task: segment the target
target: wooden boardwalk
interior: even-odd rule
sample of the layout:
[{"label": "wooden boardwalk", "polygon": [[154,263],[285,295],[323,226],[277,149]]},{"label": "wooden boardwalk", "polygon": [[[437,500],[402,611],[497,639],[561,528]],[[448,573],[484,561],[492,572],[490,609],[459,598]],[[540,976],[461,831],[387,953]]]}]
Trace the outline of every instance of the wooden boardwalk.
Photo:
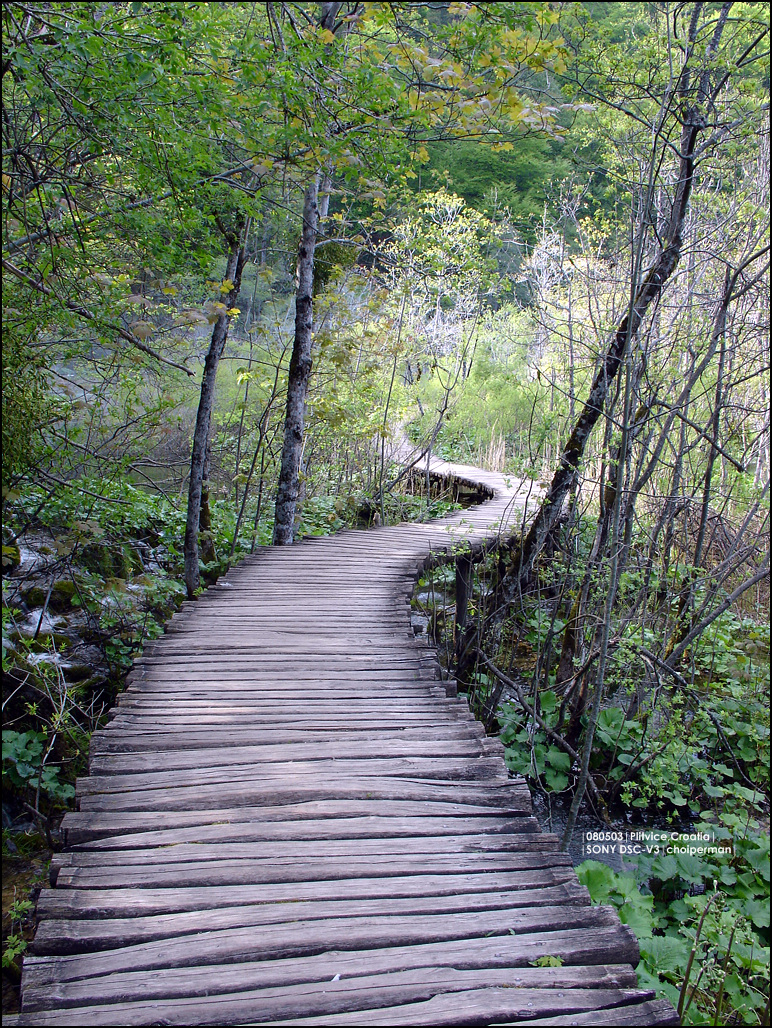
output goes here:
[{"label": "wooden boardwalk", "polygon": [[[410,630],[407,606],[417,567],[429,553],[467,535],[479,540],[522,514],[523,495],[497,475],[453,468],[495,491],[494,500],[432,524],[354,531],[259,553],[173,618],[166,634],[139,659],[108,727],[93,737],[90,776],[78,782],[79,809],[65,818],[67,849],[54,859],[51,885],[38,900],[39,927],[23,972],[22,1014],[3,1020],[19,1025],[485,1025],[526,1022],[536,1025],[677,1025],[673,1008],[636,987],[637,942],[610,907],[592,907],[556,837],[538,832],[525,783],[508,777],[498,740],[486,738],[463,699],[446,694],[432,650]],[[559,958],[563,966],[539,966],[545,957]]]}]

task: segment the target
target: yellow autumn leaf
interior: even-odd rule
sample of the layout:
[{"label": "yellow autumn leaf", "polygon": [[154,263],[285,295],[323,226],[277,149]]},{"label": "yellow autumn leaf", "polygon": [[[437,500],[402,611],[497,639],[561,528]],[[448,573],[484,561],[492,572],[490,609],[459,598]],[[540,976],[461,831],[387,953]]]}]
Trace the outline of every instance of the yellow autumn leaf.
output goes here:
[{"label": "yellow autumn leaf", "polygon": [[319,34],[322,41],[327,44],[334,42],[335,38],[333,32],[328,29],[322,29]]},{"label": "yellow autumn leaf", "polygon": [[176,295],[178,291],[176,287],[171,286],[163,287],[163,293],[168,295],[172,295],[172,296]]},{"label": "yellow autumn leaf", "polygon": [[235,307],[227,309],[227,316],[236,316],[241,313],[240,309]]},{"label": "yellow autumn leaf", "polygon": [[218,287],[220,292],[224,294],[232,291],[234,287],[234,283],[229,279],[225,279]]}]

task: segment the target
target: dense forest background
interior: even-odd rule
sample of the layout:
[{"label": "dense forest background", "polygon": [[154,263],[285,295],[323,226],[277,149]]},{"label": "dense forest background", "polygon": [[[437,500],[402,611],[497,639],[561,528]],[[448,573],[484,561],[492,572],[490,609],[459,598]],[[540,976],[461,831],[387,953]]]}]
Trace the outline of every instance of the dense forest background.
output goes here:
[{"label": "dense forest background", "polygon": [[[3,894],[4,967],[11,991],[29,932],[30,894],[86,762],[89,735],[112,704],[133,658],[177,607],[254,548],[342,528],[433,517],[453,505],[404,469],[405,454],[435,454],[534,481],[527,530],[432,571],[414,601],[478,714],[506,743],[509,763],[563,820],[567,847],[583,802],[604,823],[672,827],[725,844],[723,852],[647,854],[624,874],[590,861],[580,871],[594,899],[615,903],[641,939],[640,972],[694,1024],[769,1024],[769,9],[764,3],[351,3],[8,3],[3,6],[3,458],[3,849],[12,870]],[[457,567],[464,569],[470,606],[461,625],[452,590]]]}]

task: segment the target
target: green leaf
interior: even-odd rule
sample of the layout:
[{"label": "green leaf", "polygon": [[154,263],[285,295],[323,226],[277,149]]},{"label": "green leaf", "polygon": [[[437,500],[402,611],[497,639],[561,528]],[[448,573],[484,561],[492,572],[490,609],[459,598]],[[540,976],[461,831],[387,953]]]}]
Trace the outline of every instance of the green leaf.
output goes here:
[{"label": "green leaf", "polygon": [[663,881],[667,881],[678,876],[678,864],[674,855],[667,854],[657,858],[654,862],[652,869],[654,875],[659,879]]},{"label": "green leaf", "polygon": [[682,973],[684,972],[691,948],[689,944],[684,940],[668,936],[654,936],[641,941],[640,946],[641,955],[650,970],[655,973],[660,970]]},{"label": "green leaf", "polygon": [[551,790],[555,792],[561,792],[567,787],[569,780],[567,776],[561,772],[557,772],[547,767],[544,773],[544,778],[546,783]]},{"label": "green leaf", "polygon": [[549,690],[539,694],[539,700],[542,712],[543,713],[549,713],[555,710],[557,705],[557,697],[554,691]]},{"label": "green leaf", "polygon": [[712,798],[716,798],[724,796],[727,794],[727,789],[723,787],[706,784],[703,788],[704,793]]},{"label": "green leaf", "polygon": [[546,756],[547,763],[554,769],[560,771],[569,771],[572,762],[570,756],[562,750],[552,745],[547,751]]},{"label": "green leaf", "polygon": [[631,928],[639,940],[647,939],[652,936],[653,921],[652,917],[653,897],[640,895],[636,890],[636,895],[629,898],[618,908],[620,920]]},{"label": "green leaf", "polygon": [[593,902],[607,902],[614,883],[614,872],[605,864],[592,860],[588,860],[577,866],[576,871],[579,880],[587,889]]},{"label": "green leaf", "polygon": [[770,914],[769,897],[765,900],[756,900],[746,901],[743,905],[742,910],[753,922],[758,928],[769,928],[770,924]]}]

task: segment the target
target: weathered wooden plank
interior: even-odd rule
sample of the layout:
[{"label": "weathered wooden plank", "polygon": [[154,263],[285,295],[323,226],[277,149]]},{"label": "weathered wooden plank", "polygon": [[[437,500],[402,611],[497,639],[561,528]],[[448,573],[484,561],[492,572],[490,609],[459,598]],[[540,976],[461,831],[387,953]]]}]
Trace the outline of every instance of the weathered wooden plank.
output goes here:
[{"label": "weathered wooden plank", "polygon": [[347,951],[339,947],[323,953],[260,962],[237,954],[249,951],[254,932],[243,943],[217,949],[217,933],[208,933],[204,940],[181,940],[174,951],[169,951],[167,942],[126,947],[119,952],[106,952],[61,956],[34,956],[25,961],[26,988],[42,988],[64,983],[91,980],[102,998],[126,996],[131,987],[139,997],[156,985],[162,996],[201,994],[212,991],[249,987],[250,980],[268,986],[313,981],[330,981],[337,973],[344,977],[423,967],[450,966],[461,969],[505,967],[525,969],[541,956],[553,956],[572,966],[618,963],[637,964],[639,957],[638,943],[629,928],[618,923],[612,927],[585,928],[526,934],[471,938],[416,945]]},{"label": "weathered wooden plank", "polygon": [[225,859],[138,865],[128,864],[113,865],[104,861],[96,866],[67,866],[56,872],[56,864],[51,864],[57,887],[89,888],[104,887],[161,887],[165,886],[251,884],[308,881],[381,876],[386,877],[415,874],[468,873],[484,870],[491,871],[532,870],[570,865],[570,858],[564,854],[533,850],[522,853],[428,854],[403,855],[397,854],[380,854],[336,859],[307,857],[297,859],[290,856],[284,857],[279,865],[274,858]]},{"label": "weathered wooden plank", "polygon": [[[67,835],[68,845],[118,834],[180,828],[188,826],[221,825],[239,823],[259,824],[281,822],[302,826],[305,821],[319,818],[325,820],[340,818],[450,817],[455,818],[483,817],[495,819],[529,817],[531,804],[514,803],[508,807],[494,808],[450,801],[419,802],[368,798],[347,800],[334,798],[274,806],[199,809],[162,812],[152,811],[136,812],[69,812],[63,820],[63,827]],[[514,797],[523,796],[522,787]]]},{"label": "weathered wooden plank", "polygon": [[507,783],[508,777],[503,763],[499,758],[479,756],[458,759],[437,757],[396,757],[361,760],[353,758],[284,761],[231,763],[203,767],[199,770],[187,768],[128,774],[94,775],[76,780],[76,795],[137,792],[162,788],[183,788],[199,784],[203,787],[222,782],[232,785],[244,781],[309,776],[340,775],[348,778],[369,776],[423,780],[494,782]]},{"label": "weathered wooden plank", "polygon": [[[462,818],[412,817],[352,817],[344,819],[326,818],[320,821],[300,820],[261,822],[240,821],[123,834],[82,844],[82,848],[90,850],[119,850],[177,845],[183,843],[241,843],[261,841],[336,840],[378,839],[407,840],[426,837],[432,847],[431,839],[438,838],[438,849],[444,848],[443,837],[452,836],[458,840],[481,835],[486,838],[502,835],[523,834],[541,840],[539,824],[534,817],[522,816],[516,819],[497,817]],[[471,846],[476,849],[474,838],[470,838]]]},{"label": "weathered wooden plank", "polygon": [[[288,654],[284,656],[275,654],[229,654],[224,666],[223,656],[215,654],[211,655],[207,654],[184,656],[180,654],[178,658],[174,655],[146,659],[138,665],[157,677],[168,675],[171,680],[179,670],[184,670],[186,676],[207,675],[218,677],[225,672],[249,673],[253,671],[281,675],[301,671],[318,671],[319,654]],[[361,672],[365,674],[394,670],[400,673],[413,669],[417,663],[416,654],[394,655],[373,655],[367,654],[346,656],[339,653],[334,657],[325,655],[325,666],[327,671]]]},{"label": "weathered wooden plank", "polygon": [[324,697],[338,700],[357,699],[381,699],[420,700],[439,695],[439,679],[429,677],[429,673],[421,672],[423,679],[396,684],[391,681],[386,685],[372,682],[370,677],[345,681],[336,676],[326,679],[317,673],[313,681],[299,680],[278,684],[269,680],[262,681],[240,675],[231,683],[225,683],[221,680],[211,685],[190,682],[189,688],[180,687],[178,675],[172,684],[152,682],[132,685],[119,699],[118,706],[122,709],[139,707],[148,710],[161,706],[173,709],[188,704],[195,708],[216,699],[225,704],[231,703],[241,708],[251,709],[258,708],[261,702],[271,699],[282,701],[289,698],[319,699],[319,689],[324,688]]},{"label": "weathered wooden plank", "polygon": [[397,777],[386,779],[375,777],[347,778],[341,775],[328,775],[323,781],[308,775],[291,780],[262,776],[260,782],[248,781],[233,784],[226,782],[207,785],[101,794],[83,796],[80,802],[80,811],[93,810],[168,810],[228,806],[253,806],[263,802],[267,804],[291,803],[314,799],[382,799],[422,801],[447,800],[491,807],[510,808],[520,799],[524,810],[530,811],[530,798],[526,787],[506,784],[498,786],[475,783],[432,781],[419,782]]},{"label": "weathered wooden plank", "polygon": [[[448,751],[447,740],[398,740],[362,741],[353,742],[339,741],[270,745],[230,747],[224,756],[222,748],[203,748],[166,754],[162,763],[165,771],[221,766],[226,759],[236,765],[258,763],[282,763],[292,760],[306,761],[351,760],[419,757],[423,759],[444,757]],[[132,775],[158,767],[158,757],[154,753],[141,753],[112,756],[93,756],[90,762],[90,770],[93,776]],[[456,739],[453,746],[454,758],[468,757],[473,759],[483,755],[479,738],[466,740]]]},{"label": "weathered wooden plank", "polygon": [[[470,1024],[469,1017],[479,1017],[487,1011],[498,1013],[516,1008],[526,1011],[526,1018],[536,1007],[540,1011],[568,1011],[592,1009],[594,1001],[612,1006],[651,994],[632,989],[512,990],[500,972],[489,989],[467,989],[471,985],[484,985],[490,976],[478,975],[470,979],[461,977],[456,988],[448,981],[448,990],[440,997],[419,1002],[428,992],[428,986],[404,984],[400,986],[361,987],[357,993],[351,983],[331,983],[322,990],[317,986],[309,997],[297,989],[201,998],[194,1002],[183,1000],[160,1001],[152,1004],[118,1004],[109,1008],[101,1004],[67,1010],[59,1015],[63,1019],[55,1021],[45,1012],[24,1014],[18,1024],[98,1025],[197,1024],[342,1024],[373,1025]],[[380,999],[410,1003],[409,1007],[378,1008]],[[323,1017],[303,1015],[305,1009],[327,1009]],[[363,1017],[345,1011],[358,1003]],[[450,1016],[464,1020],[436,1019],[446,1011],[455,1012]],[[271,1021],[252,1021],[255,1016],[272,1015]],[[299,1010],[302,1020],[291,1019]],[[442,989],[441,981],[434,987]]]},{"label": "weathered wooden plank", "polygon": [[608,1025],[617,1026],[634,1025],[657,1026],[679,1026],[681,1022],[671,1004],[664,1000],[650,1000],[611,1010],[600,1010],[572,1015],[568,1018],[538,1018],[529,1023],[534,1025],[575,1026],[599,1026]]},{"label": "weathered wooden plank", "polygon": [[430,875],[420,874],[382,878],[336,879],[252,885],[153,888],[85,889],[59,889],[42,890],[39,901],[42,914],[53,917],[127,917],[215,909],[221,905],[229,906],[278,903],[295,905],[304,902],[351,902],[378,899],[399,901],[404,898],[420,901],[433,897],[480,896],[479,904],[498,905],[495,894],[488,899],[485,894],[549,888],[567,884],[574,888],[580,888],[571,867],[564,865],[553,868],[525,869],[520,871]]},{"label": "weathered wooden plank", "polygon": [[[628,966],[602,965],[598,967],[564,968],[558,978],[553,969],[531,968],[514,969],[504,968],[465,970],[439,967],[346,978],[322,983],[311,982],[259,990],[245,989],[235,994],[223,990],[189,999],[171,999],[163,1006],[163,1018],[166,1023],[188,1024],[203,1023],[233,1023],[260,1009],[263,1017],[269,1013],[275,1018],[305,1017],[354,1009],[368,1009],[400,1003],[426,1000],[439,993],[453,993],[483,987],[503,987],[523,989],[632,988],[636,986],[636,976]],[[110,1023],[135,1024],[147,1011],[144,1003],[100,1004],[78,1012],[90,1023]],[[71,1007],[92,997],[82,983],[74,983],[57,991],[57,1002],[64,1007]],[[26,998],[25,1009],[34,1011],[38,995],[32,994]],[[91,1020],[112,1015],[114,1022]]]},{"label": "weathered wooden plank", "polygon": [[[556,910],[569,909],[569,918],[576,915],[576,907],[589,906],[589,896],[578,886],[565,885],[513,893],[464,894],[455,896],[359,901],[329,901],[229,906],[223,905],[216,909],[145,917],[111,917],[107,919],[66,918],[44,920],[39,927],[31,949],[35,954],[58,954],[93,951],[215,930],[291,923],[296,930],[301,921],[330,920],[334,931],[345,930],[345,919],[357,919],[357,925],[374,924],[378,915],[393,921],[412,922],[419,916],[425,924],[431,924],[431,916],[454,914],[461,927],[467,915],[503,910],[506,930],[516,931],[522,922],[535,931],[539,926],[539,918],[530,917],[533,908],[547,907],[551,918]],[[498,916],[484,918],[491,931],[501,930]],[[521,916],[511,916],[516,910]]]},{"label": "weathered wooden plank", "polygon": [[[219,635],[217,644],[201,642],[199,633],[190,632],[191,642],[186,637],[157,641],[139,666],[158,670],[182,662],[172,658],[192,657],[193,667],[220,659],[230,664],[232,657],[241,660],[266,659],[275,660],[277,654],[286,652],[301,663],[316,656],[323,655],[331,657],[334,662],[341,661],[356,664],[365,659],[395,663],[412,662],[427,654],[427,650],[406,628],[403,621],[398,631],[384,632],[376,638],[347,632],[346,645],[352,652],[347,656],[341,655],[341,642],[328,634],[307,632],[294,638],[288,633],[264,631],[257,642],[253,631],[244,632],[228,625],[216,625]],[[366,650],[366,655],[355,651]],[[388,649],[383,648],[390,641]]]},{"label": "weathered wooden plank", "polygon": [[[259,732],[268,730],[289,732],[306,730],[334,732],[365,731],[373,729],[398,730],[405,729],[426,730],[435,726],[439,728],[454,726],[465,729],[469,724],[468,717],[439,715],[428,712],[413,712],[408,710],[403,714],[388,712],[352,712],[348,718],[340,713],[287,711],[279,706],[264,712],[265,718],[254,721],[254,731]],[[117,710],[117,715],[104,730],[108,733],[140,733],[167,736],[173,733],[186,735],[211,731],[242,733],[249,730],[243,719],[222,718],[218,726],[218,715],[214,714],[207,718],[199,717],[189,722],[183,713],[175,716],[147,718],[123,715]]]},{"label": "weathered wooden plank", "polygon": [[434,857],[457,854],[558,852],[557,836],[532,833],[495,833],[490,835],[400,836],[378,836],[374,838],[266,840],[244,841],[170,842],[158,847],[135,846],[123,847],[82,848],[54,855],[51,867],[139,866],[202,861],[257,859],[332,859],[398,855],[402,857],[429,854]]},{"label": "weathered wooden plank", "polygon": [[[402,724],[409,728],[410,724],[468,722],[469,712],[463,708],[441,710],[433,705],[443,699],[439,696],[404,700],[401,704],[400,699],[351,699],[347,706],[347,711],[341,711],[340,705],[321,699],[306,702],[302,699],[284,701],[266,699],[254,716],[256,727],[268,723],[302,723],[327,718],[343,726],[349,721],[363,720],[368,723]],[[209,721],[214,725],[218,720],[231,721],[244,726],[244,716],[218,713],[216,706],[217,696],[215,692],[210,711],[161,710],[149,716],[116,708],[113,718],[128,726],[144,727],[151,720],[155,725],[167,721],[173,725]]]},{"label": "weathered wooden plank", "polygon": [[[500,988],[488,988],[435,996],[428,1001],[364,1011],[360,1010],[304,1018],[300,1020],[290,1019],[249,1022],[253,1026],[270,1024],[297,1025],[327,1025],[384,1026],[463,1025],[489,1023],[491,1019],[503,1018],[510,1022],[528,1021],[535,1014],[567,1016],[574,1013],[605,1008],[615,1008],[651,998],[654,992],[636,989],[543,990]],[[571,1023],[562,1019],[561,1024]]]},{"label": "weathered wooden plank", "polygon": [[164,733],[145,730],[132,733],[100,730],[91,736],[91,755],[146,751],[199,749],[215,747],[221,750],[244,745],[311,744],[331,741],[333,737],[341,744],[350,744],[359,742],[375,744],[381,741],[398,741],[402,739],[411,742],[440,741],[445,743],[446,753],[451,739],[470,740],[484,738],[484,731],[477,721],[469,725],[460,724],[389,728],[377,726],[369,729],[350,728],[329,726],[324,728],[282,727],[264,725],[224,730],[208,729],[191,731],[175,730]]}]

